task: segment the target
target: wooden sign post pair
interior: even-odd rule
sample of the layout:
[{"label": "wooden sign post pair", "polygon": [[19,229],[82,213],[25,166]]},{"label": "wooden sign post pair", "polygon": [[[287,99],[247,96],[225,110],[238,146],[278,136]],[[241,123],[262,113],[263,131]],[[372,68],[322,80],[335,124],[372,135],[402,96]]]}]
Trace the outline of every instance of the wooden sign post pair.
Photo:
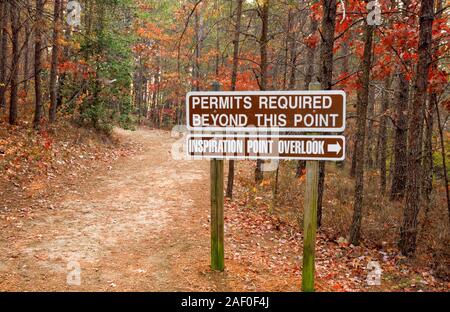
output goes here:
[{"label": "wooden sign post pair", "polygon": [[[307,172],[304,205],[304,220],[302,286],[302,291],[314,291],[315,242],[317,226],[317,209],[319,160],[343,161],[345,157],[345,137],[334,135],[316,135],[320,132],[342,132],[345,128],[345,107],[346,99],[344,91],[321,91],[319,83],[312,83],[308,91],[269,91],[219,92],[221,86],[217,83],[213,83],[211,92],[189,92],[186,97],[187,129],[194,132],[208,131],[208,134],[191,133],[187,138],[187,152],[190,157],[202,159],[210,159],[211,195],[211,269],[220,271],[224,270],[224,159],[294,159],[307,161],[306,168]],[[308,135],[293,135],[292,132],[309,132]]]}]

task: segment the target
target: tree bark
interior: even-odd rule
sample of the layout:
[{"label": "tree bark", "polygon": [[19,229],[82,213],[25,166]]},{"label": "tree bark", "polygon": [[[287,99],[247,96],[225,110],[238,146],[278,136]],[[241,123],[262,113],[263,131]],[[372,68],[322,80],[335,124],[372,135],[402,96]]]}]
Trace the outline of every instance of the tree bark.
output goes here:
[{"label": "tree bark", "polygon": [[20,61],[19,40],[19,34],[20,28],[19,24],[20,18],[20,11],[15,3],[10,3],[9,7],[10,9],[11,28],[12,46],[12,62],[11,73],[10,108],[9,122],[12,126],[17,123],[17,119],[18,85],[19,61]]},{"label": "tree bark", "polygon": [[374,122],[373,122],[375,107],[375,92],[374,87],[369,86],[369,93],[367,113],[367,140],[365,145],[366,151],[366,162],[368,168],[375,168],[374,151],[374,135],[373,126]]},{"label": "tree bark", "polygon": [[424,117],[425,125],[424,137],[423,154],[423,173],[422,192],[423,198],[427,206],[426,211],[427,213],[430,204],[432,188],[433,176],[433,153],[432,142],[434,122],[434,108],[437,101],[437,95],[434,93],[430,93],[428,96],[428,103],[426,108]]},{"label": "tree bark", "polygon": [[400,231],[400,239],[399,244],[402,254],[409,256],[414,254],[416,247],[416,242],[418,219],[417,219],[420,207],[420,195],[421,161],[422,134],[421,129],[418,125],[423,124],[423,115],[426,99],[428,80],[428,75],[431,58],[430,58],[432,34],[432,25],[434,17],[434,0],[422,0],[419,27],[418,61],[416,71],[416,77],[414,87],[414,96],[412,104],[409,125],[408,143],[409,149],[407,159],[408,178],[405,196],[406,198],[402,225]]},{"label": "tree bark", "polygon": [[391,77],[387,77],[385,81],[385,86],[384,86],[382,102],[380,123],[379,134],[379,143],[380,141],[379,150],[379,156],[380,178],[380,189],[382,194],[385,194],[386,190],[387,178],[387,171],[386,167],[387,157],[387,147],[388,137],[387,130],[388,118],[387,113],[389,109],[390,105],[390,98],[389,91],[391,84]]},{"label": "tree bark", "polygon": [[390,197],[391,200],[399,200],[403,198],[407,179],[406,163],[407,151],[408,115],[407,115],[409,92],[409,83],[401,71],[399,74],[399,80],[398,93],[396,102],[395,125],[394,152],[394,159]]},{"label": "tree bark", "polygon": [[[335,37],[336,4],[336,0],[323,0],[322,36],[323,40],[321,46],[321,58],[322,62],[320,79],[321,77],[321,85],[323,90],[332,90],[333,58],[333,49]],[[319,184],[317,201],[317,220],[321,220],[323,198],[325,182],[325,161],[319,161],[319,178],[318,182]]]},{"label": "tree bark", "polygon": [[[308,64],[306,65],[304,85],[304,90],[308,90],[309,86],[313,79],[316,73],[315,67],[315,63],[316,47],[307,47],[306,61],[308,59]],[[302,160],[298,160],[296,170],[296,176],[297,178],[301,176],[303,172],[306,167],[306,161]],[[317,22],[314,18],[310,18],[310,24],[309,35],[313,35],[317,32],[318,26]],[[295,68],[293,68],[291,75],[289,89],[294,91],[295,83]],[[319,218],[316,220],[322,220]],[[295,44],[292,45],[295,46]]]},{"label": "tree bark", "polygon": [[8,12],[9,10],[7,1],[2,1],[2,10],[1,29],[2,33],[1,34],[1,39],[0,62],[0,108],[6,110],[6,104],[7,72],[7,62],[8,40]]},{"label": "tree bark", "polygon": [[[231,91],[235,91],[236,89],[239,52],[239,45],[241,22],[242,14],[242,10],[243,0],[237,0],[236,19],[235,30],[234,34],[233,47],[233,64],[231,76]],[[233,196],[234,174],[235,165],[234,160],[229,160],[229,164],[226,195],[230,200]]]},{"label": "tree bark", "polygon": [[[432,145],[434,122],[434,116],[435,108],[438,104],[438,96],[435,91],[430,91],[427,107],[425,111],[425,121],[424,144],[423,173],[422,195],[426,204],[425,217],[425,221],[427,218],[429,209],[431,205],[431,195],[433,188],[433,143]],[[435,10],[436,13],[435,18],[441,18],[442,0],[437,0]],[[436,55],[441,40],[435,40],[432,55]],[[433,70],[438,70],[437,66],[437,62],[433,62],[432,67]]]},{"label": "tree bark", "polygon": [[351,227],[350,228],[349,242],[354,245],[358,245],[360,241],[360,232],[362,220],[362,215],[364,192],[364,167],[365,159],[364,155],[366,127],[366,119],[369,96],[369,91],[370,73],[372,54],[372,46],[374,25],[366,25],[364,39],[364,52],[362,64],[362,74],[360,78],[360,82],[362,86],[358,93],[357,108],[357,127],[356,140],[355,155],[361,156],[356,159],[355,175],[356,177],[355,185],[354,202],[354,209]]},{"label": "tree bark", "polygon": [[[259,82],[261,91],[265,91],[267,88],[268,61],[267,49],[268,39],[269,5],[269,0],[262,0],[259,8],[258,13],[262,23],[262,28],[261,35],[259,40],[260,56],[261,59],[260,64],[260,80]],[[263,173],[262,169],[263,161],[264,160],[258,159],[256,163],[255,174],[255,182],[260,183],[263,179]]]},{"label": "tree bark", "polygon": [[195,91],[199,91],[200,89],[200,67],[201,47],[203,38],[202,29],[203,31],[202,18],[198,12],[198,7],[194,14],[195,20],[195,56],[194,61],[193,80],[194,78],[193,84],[193,88],[191,88]]},{"label": "tree bark", "polygon": [[441,149],[442,162],[443,170],[444,181],[444,185],[446,192],[447,205],[448,215],[448,220],[450,224],[450,191],[448,177],[447,173],[446,158],[446,153],[444,136],[443,131],[443,126],[441,125],[440,112],[438,103],[435,103],[435,107],[437,116],[437,120],[438,124],[439,134]]},{"label": "tree bark", "polygon": [[[25,34],[24,51],[24,58],[23,73],[24,87],[23,87],[25,94],[25,99],[28,99],[29,86],[29,82],[30,76],[29,78],[30,69],[29,71],[30,63],[30,39],[32,31],[32,28],[30,24],[30,21],[27,19],[24,23]],[[31,14],[29,9],[30,5],[30,1],[26,0],[25,5],[26,3],[27,9],[27,14]]]},{"label": "tree bark", "polygon": [[[42,102],[41,76],[40,78],[42,67],[41,62],[42,40],[42,35],[40,30],[38,26],[35,31],[35,62],[34,66],[35,82],[35,105],[34,126],[35,130],[39,128],[42,117],[42,113],[43,109]],[[43,11],[43,0],[36,0],[36,19],[37,25],[40,25],[42,21]]]},{"label": "tree bark", "polygon": [[[402,68],[399,71],[399,81],[397,103],[396,102],[395,125],[394,156],[394,160],[390,198],[392,200],[400,200],[404,198],[406,185],[408,176],[407,175],[407,151],[408,119],[409,121],[408,110],[410,83],[406,78],[405,73]],[[410,0],[401,0],[404,7],[408,7],[410,3]],[[407,12],[402,13],[403,18],[407,21]],[[405,61],[405,64],[410,65],[410,61]]]},{"label": "tree bark", "polygon": [[61,0],[55,0],[54,7],[53,35],[51,63],[50,82],[49,81],[50,95],[50,101],[49,120],[52,124],[56,120],[58,92],[57,83],[58,65],[59,43],[58,43],[60,24],[60,12]]}]

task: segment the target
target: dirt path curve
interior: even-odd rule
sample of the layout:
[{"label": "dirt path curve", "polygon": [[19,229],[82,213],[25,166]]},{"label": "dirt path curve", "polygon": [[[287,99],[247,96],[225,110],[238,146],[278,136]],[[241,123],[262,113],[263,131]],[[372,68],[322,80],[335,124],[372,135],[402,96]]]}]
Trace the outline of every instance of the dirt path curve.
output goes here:
[{"label": "dirt path curve", "polygon": [[[208,162],[173,160],[170,154],[171,144],[176,141],[167,132],[152,130],[125,131],[115,130],[123,139],[137,141],[144,148],[138,154],[115,163],[112,167],[99,170],[87,182],[74,187],[72,191],[54,200],[52,209],[37,212],[32,220],[23,220],[13,237],[3,237],[0,243],[0,290],[31,290],[146,291],[200,290],[189,278],[189,274],[195,274],[187,267],[180,266],[180,257],[203,259],[202,267],[207,267],[209,247],[207,222],[208,212]],[[67,284],[67,275],[72,276],[79,264],[81,281],[79,286]]]}]

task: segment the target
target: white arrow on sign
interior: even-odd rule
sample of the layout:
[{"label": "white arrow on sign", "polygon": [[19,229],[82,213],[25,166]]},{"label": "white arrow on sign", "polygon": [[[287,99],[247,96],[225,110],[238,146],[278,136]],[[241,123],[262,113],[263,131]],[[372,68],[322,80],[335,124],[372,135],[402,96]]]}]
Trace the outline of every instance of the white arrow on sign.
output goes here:
[{"label": "white arrow on sign", "polygon": [[328,152],[335,152],[337,155],[341,150],[341,146],[338,141],[336,144],[329,144],[328,147]]}]

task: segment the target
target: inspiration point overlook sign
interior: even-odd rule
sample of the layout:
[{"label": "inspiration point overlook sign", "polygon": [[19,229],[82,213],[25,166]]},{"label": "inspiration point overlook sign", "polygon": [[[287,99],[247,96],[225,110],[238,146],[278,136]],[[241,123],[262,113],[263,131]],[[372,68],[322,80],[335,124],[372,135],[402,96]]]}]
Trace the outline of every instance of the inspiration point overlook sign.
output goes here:
[{"label": "inspiration point overlook sign", "polygon": [[303,136],[297,135],[211,135],[194,134],[188,136],[187,146],[188,150],[188,154],[194,158],[238,159],[287,159],[310,160],[330,160],[339,161],[345,158],[345,136],[323,135],[318,136],[308,135]]}]

